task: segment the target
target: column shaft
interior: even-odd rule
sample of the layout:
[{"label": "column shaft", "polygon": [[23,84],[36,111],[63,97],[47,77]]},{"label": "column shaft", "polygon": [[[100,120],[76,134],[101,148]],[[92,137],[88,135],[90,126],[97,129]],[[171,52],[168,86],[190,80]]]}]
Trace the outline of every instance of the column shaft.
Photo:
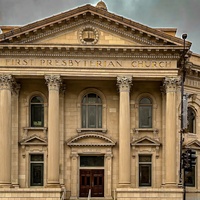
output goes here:
[{"label": "column shaft", "polygon": [[177,152],[176,154],[176,149],[177,127],[176,129],[177,123],[177,110],[178,112],[177,103],[177,87],[179,83],[180,85],[180,80],[177,78],[166,78],[164,83],[166,91],[166,130],[165,135],[166,133],[165,142],[165,171],[166,169],[165,177],[165,182],[166,186],[171,186],[176,185],[176,173],[177,171],[176,159]]},{"label": "column shaft", "polygon": [[130,183],[130,167],[131,163],[130,154],[130,89],[132,78],[130,77],[118,77],[118,80],[117,78],[120,94],[119,113],[119,184],[122,185],[129,185]]},{"label": "column shaft", "polygon": [[0,119],[0,139],[1,137],[0,144],[0,162],[1,160],[0,169],[0,186],[10,186],[11,184],[11,94],[12,80],[13,82],[11,75],[1,75],[0,78],[0,83],[1,81],[0,88],[0,114],[1,112]]},{"label": "column shaft", "polygon": [[48,116],[48,169],[47,178],[48,178],[47,182],[49,186],[54,185],[59,185],[59,175],[60,155],[60,140],[59,119],[59,89],[61,81],[59,76],[46,76],[45,78],[47,82],[49,91],[49,95]]}]

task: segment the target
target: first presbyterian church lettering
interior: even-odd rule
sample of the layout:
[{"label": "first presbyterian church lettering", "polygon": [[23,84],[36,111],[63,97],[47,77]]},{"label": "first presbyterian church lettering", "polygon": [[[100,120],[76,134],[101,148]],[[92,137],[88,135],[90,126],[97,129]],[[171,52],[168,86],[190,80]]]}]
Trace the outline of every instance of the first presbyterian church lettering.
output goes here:
[{"label": "first presbyterian church lettering", "polygon": [[170,68],[172,67],[172,63],[171,61],[145,60],[91,60],[71,59],[23,59],[19,58],[19,59],[16,58],[12,59],[8,58],[4,60],[6,61],[1,61],[0,64],[2,67],[5,63],[6,66],[19,66],[24,67],[28,66],[37,67],[79,67],[88,68],[86,67],[93,68]]}]

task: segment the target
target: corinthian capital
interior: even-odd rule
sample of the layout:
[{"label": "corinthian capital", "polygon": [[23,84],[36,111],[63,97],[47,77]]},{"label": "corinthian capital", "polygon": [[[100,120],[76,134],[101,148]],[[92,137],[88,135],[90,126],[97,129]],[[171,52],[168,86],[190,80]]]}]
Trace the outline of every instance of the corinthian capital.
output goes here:
[{"label": "corinthian capital", "polygon": [[8,74],[1,74],[0,77],[0,89],[3,90],[1,89],[11,90],[12,88],[13,83],[14,81],[14,77],[13,79],[12,75]]},{"label": "corinthian capital", "polygon": [[165,77],[165,81],[164,79],[163,84],[165,91],[176,91],[178,86],[182,85],[181,84],[181,78],[179,77]]},{"label": "corinthian capital", "polygon": [[50,90],[58,90],[59,91],[60,86],[62,83],[62,81],[59,75],[49,75],[45,76],[45,78],[46,82],[48,86],[49,91]]},{"label": "corinthian capital", "polygon": [[122,77],[118,76],[117,79],[117,86],[119,87],[119,91],[121,92],[124,91],[129,92],[132,84],[132,77],[130,76],[124,76]]}]

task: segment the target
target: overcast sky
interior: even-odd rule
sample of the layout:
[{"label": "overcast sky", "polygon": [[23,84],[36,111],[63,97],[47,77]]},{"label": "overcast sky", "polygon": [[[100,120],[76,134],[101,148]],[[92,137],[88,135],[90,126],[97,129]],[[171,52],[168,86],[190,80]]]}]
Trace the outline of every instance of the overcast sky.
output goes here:
[{"label": "overcast sky", "polygon": [[[196,53],[200,54],[200,0],[104,0],[107,6],[109,12],[111,12],[133,20],[134,21],[141,23],[150,27],[170,27],[179,29],[178,30],[176,35],[180,38],[183,33],[188,33],[188,40],[192,42],[192,46],[191,50]],[[95,6],[99,0],[0,0],[0,25],[24,25],[40,19],[60,13],[85,4],[91,4]]]}]

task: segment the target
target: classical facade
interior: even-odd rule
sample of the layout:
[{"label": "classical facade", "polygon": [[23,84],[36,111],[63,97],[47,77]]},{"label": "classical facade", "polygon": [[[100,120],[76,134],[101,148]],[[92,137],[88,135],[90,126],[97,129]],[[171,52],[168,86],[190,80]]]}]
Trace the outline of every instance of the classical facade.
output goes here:
[{"label": "classical facade", "polygon": [[[190,51],[191,42],[186,41],[184,53],[184,41],[180,38],[175,37],[176,29],[169,28],[155,29],[143,25],[109,12],[104,2],[100,1],[96,6],[87,5],[20,27],[1,27],[3,32],[0,36],[0,119],[0,199],[5,200],[13,199],[18,200],[31,200],[85,199],[90,195],[91,199],[120,200],[130,199],[137,200],[153,200],[158,198],[164,200],[181,200],[183,193],[182,184],[180,180],[180,139],[181,83],[182,55],[186,52],[188,56],[186,63],[186,79],[184,89],[191,97],[188,104],[188,133],[183,135],[184,140],[183,148],[193,148],[198,156],[200,152],[200,120],[199,116],[200,98],[200,55],[195,54]],[[200,193],[200,162],[197,157],[197,164],[185,177],[188,192]]]}]

